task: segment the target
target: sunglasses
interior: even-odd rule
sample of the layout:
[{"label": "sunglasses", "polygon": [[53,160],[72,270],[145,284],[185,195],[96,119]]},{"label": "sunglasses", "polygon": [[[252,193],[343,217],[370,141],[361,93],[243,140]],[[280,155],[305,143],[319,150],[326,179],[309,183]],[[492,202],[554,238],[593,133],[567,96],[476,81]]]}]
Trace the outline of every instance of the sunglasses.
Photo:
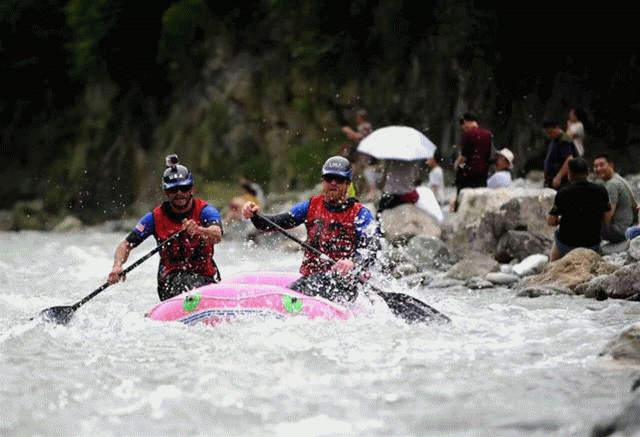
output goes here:
[{"label": "sunglasses", "polygon": [[330,183],[334,181],[341,184],[346,183],[350,180],[349,179],[345,177],[337,175],[326,175],[322,176],[322,177],[325,182]]},{"label": "sunglasses", "polygon": [[164,191],[166,191],[170,193],[176,193],[179,191],[180,191],[184,193],[189,192],[193,187],[193,185],[184,185],[182,186],[176,186],[168,188]]}]

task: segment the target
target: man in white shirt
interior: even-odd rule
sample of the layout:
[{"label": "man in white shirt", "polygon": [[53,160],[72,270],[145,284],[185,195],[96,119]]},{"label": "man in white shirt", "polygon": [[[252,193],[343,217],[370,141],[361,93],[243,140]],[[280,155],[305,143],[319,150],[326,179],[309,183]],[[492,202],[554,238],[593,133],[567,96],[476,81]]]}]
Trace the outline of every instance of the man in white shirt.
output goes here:
[{"label": "man in white shirt", "polygon": [[504,188],[510,186],[512,182],[511,170],[513,166],[514,155],[509,149],[503,148],[496,153],[496,172],[487,179],[487,188]]}]

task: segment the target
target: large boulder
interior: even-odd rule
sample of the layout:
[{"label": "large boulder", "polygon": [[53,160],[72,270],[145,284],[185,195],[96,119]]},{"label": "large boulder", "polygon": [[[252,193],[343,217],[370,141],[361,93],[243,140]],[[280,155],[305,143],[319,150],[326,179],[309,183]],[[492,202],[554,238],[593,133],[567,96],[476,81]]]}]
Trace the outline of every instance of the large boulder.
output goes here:
[{"label": "large boulder", "polygon": [[475,252],[468,252],[464,258],[449,269],[443,276],[444,278],[461,280],[465,281],[477,277],[484,278],[488,273],[497,272],[500,270],[500,264],[493,258],[483,253]]},{"label": "large boulder", "polygon": [[54,220],[53,216],[46,211],[44,200],[38,199],[26,201],[19,201],[14,204],[12,212],[12,216],[13,220],[11,228],[15,230],[48,230],[52,227],[51,224]]},{"label": "large boulder", "polygon": [[523,279],[517,287],[522,289],[546,285],[550,285],[564,287],[574,292],[579,285],[590,281],[597,276],[611,274],[619,268],[603,259],[603,257],[593,250],[585,248],[576,248],[558,260],[548,263],[540,274],[528,277]]},{"label": "large boulder", "polygon": [[9,210],[0,210],[0,231],[8,231],[12,229],[13,219],[13,215],[11,211]]},{"label": "large boulder", "polygon": [[530,187],[525,188],[513,187],[515,188],[497,189],[478,188],[474,189],[462,189],[460,196],[460,201],[457,213],[451,215],[451,233],[449,237],[449,243],[453,251],[461,254],[471,251],[478,251],[495,255],[499,240],[510,231],[528,232],[531,236],[530,241],[538,241],[528,248],[524,246],[518,247],[517,256],[519,260],[523,259],[527,256],[538,253],[549,246],[555,229],[546,224],[546,216],[552,205],[556,193],[554,189]]},{"label": "large boulder", "polygon": [[550,239],[544,237],[527,231],[513,230],[509,230],[498,239],[494,255],[495,259],[501,263],[505,264],[509,263],[513,260],[520,262],[529,257],[534,255],[548,253],[551,248],[552,242]]},{"label": "large boulder", "polygon": [[634,260],[636,261],[640,261],[640,237],[635,237],[637,238],[634,238],[629,242],[629,246],[627,251],[629,256]]},{"label": "large boulder", "polygon": [[640,263],[634,263],[617,268],[614,273],[595,278],[579,290],[583,291],[586,297],[594,297],[601,300],[608,298],[640,300]]},{"label": "large boulder", "polygon": [[84,226],[81,220],[74,216],[66,216],[66,217],[59,222],[59,223],[54,226],[53,231],[62,233],[63,232],[70,232],[82,230]]},{"label": "large boulder", "polygon": [[430,269],[433,270],[446,270],[459,261],[450,251],[448,247],[442,240],[426,234],[421,234],[412,238],[406,245],[406,258],[410,261],[420,270]]},{"label": "large boulder", "polygon": [[609,341],[600,354],[602,356],[607,355],[616,360],[632,360],[639,364],[640,364],[640,323],[635,323],[622,331]]},{"label": "large boulder", "polygon": [[383,248],[378,257],[379,265],[384,272],[398,278],[403,278],[410,282],[419,282],[424,284],[439,272],[447,271],[458,260],[450,251],[444,242],[427,234],[421,234],[412,238],[407,242],[395,244],[382,240]]},{"label": "large boulder", "polygon": [[403,204],[394,208],[383,210],[380,216],[380,224],[382,232],[385,238],[391,242],[396,242],[407,241],[418,235],[427,235],[436,238],[440,238],[442,230],[440,225],[435,217],[424,210],[413,204]]}]

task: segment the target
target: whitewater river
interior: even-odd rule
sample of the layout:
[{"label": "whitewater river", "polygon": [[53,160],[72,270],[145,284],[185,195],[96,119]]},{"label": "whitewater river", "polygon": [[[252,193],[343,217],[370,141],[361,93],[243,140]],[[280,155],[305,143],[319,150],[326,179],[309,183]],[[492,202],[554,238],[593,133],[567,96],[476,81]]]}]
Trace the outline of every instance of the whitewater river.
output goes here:
[{"label": "whitewater river", "polygon": [[[485,290],[402,288],[397,284],[384,284],[385,289],[414,294],[452,318],[452,324],[436,326],[409,326],[382,312],[370,318],[343,322],[249,319],[217,328],[150,321],[143,316],[157,301],[155,286],[157,254],[130,273],[127,282],[110,287],[79,309],[66,327],[29,319],[50,306],[73,304],[102,285],[111,267],[113,250],[124,234],[90,231],[74,234],[0,233],[0,436],[579,436],[588,436],[594,424],[618,413],[630,398],[631,383],[638,377],[637,369],[622,366],[598,355],[609,338],[640,318],[640,304],[610,300],[601,302],[575,297],[518,298],[506,287]],[[301,255],[237,242],[224,242],[217,247],[217,261],[223,275],[252,269],[296,271]],[[154,247],[149,240],[132,252],[131,262]]]}]

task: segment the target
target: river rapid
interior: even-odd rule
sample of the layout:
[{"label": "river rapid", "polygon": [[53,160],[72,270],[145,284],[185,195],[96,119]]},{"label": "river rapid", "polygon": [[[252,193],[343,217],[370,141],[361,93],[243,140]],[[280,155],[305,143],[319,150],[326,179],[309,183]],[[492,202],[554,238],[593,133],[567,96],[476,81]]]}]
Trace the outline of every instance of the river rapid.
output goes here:
[{"label": "river rapid", "polygon": [[[89,231],[70,235],[33,232],[0,233],[0,370],[0,436],[492,436],[588,436],[594,424],[618,413],[631,396],[631,386],[639,371],[598,355],[606,343],[620,330],[639,319],[640,304],[611,300],[601,302],[567,295],[520,299],[508,288],[473,290],[462,287],[431,289],[427,287],[412,288],[375,278],[381,288],[415,295],[452,318],[450,325],[408,325],[381,310],[370,318],[338,322],[252,318],[217,327],[151,321],[143,316],[157,302],[156,285],[157,254],[131,272],[126,282],[111,286],[77,310],[69,325],[57,326],[34,317],[47,307],[74,304],[104,283],[112,264],[113,251],[124,234]],[[250,270],[297,270],[302,254],[227,240],[216,247],[216,259],[223,275]],[[150,239],[132,252],[131,263],[154,247]]]}]

